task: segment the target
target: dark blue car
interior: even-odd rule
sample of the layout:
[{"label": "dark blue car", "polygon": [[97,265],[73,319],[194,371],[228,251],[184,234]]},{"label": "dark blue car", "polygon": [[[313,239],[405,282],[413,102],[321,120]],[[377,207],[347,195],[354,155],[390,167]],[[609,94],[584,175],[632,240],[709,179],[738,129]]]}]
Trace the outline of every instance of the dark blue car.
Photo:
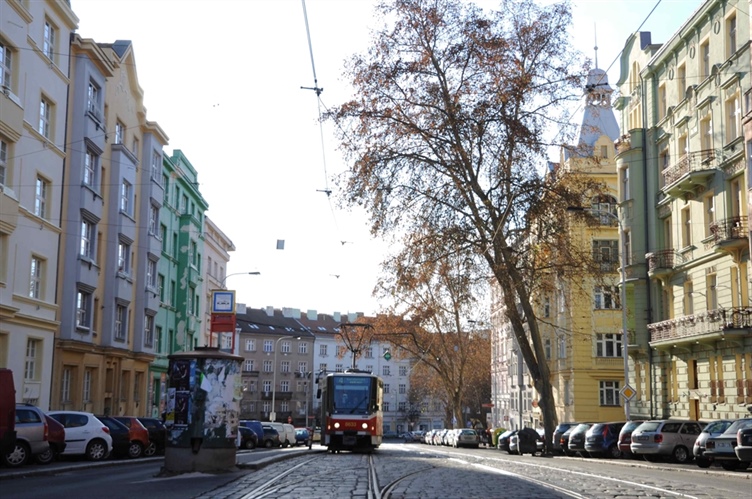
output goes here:
[{"label": "dark blue car", "polygon": [[257,438],[257,442],[264,442],[264,431],[261,422],[257,420],[240,420],[239,425],[250,429],[256,434]]},{"label": "dark blue car", "polygon": [[295,428],[295,446],[302,445],[310,445],[311,436],[310,432],[305,428]]},{"label": "dark blue car", "polygon": [[586,432],[584,448],[590,456],[599,457],[617,458],[621,457],[621,452],[619,448],[619,433],[626,422],[610,422],[608,423],[599,423],[595,424]]}]

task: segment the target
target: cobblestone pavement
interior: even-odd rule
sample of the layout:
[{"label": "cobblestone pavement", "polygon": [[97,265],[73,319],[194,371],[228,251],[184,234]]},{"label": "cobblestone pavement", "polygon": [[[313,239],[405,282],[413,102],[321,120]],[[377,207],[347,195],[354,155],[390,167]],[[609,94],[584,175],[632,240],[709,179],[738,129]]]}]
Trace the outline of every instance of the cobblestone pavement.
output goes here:
[{"label": "cobblestone pavement", "polygon": [[612,499],[629,498],[677,498],[718,499],[752,497],[752,473],[710,473],[696,468],[677,469],[618,460],[557,458],[551,459],[528,456],[510,456],[494,450],[456,449],[416,445],[386,444],[372,455],[347,453],[331,454],[323,452],[303,455],[254,471],[218,489],[200,495],[198,499],[230,498],[234,499],[275,498],[476,498],[506,497],[515,499],[576,498]]}]

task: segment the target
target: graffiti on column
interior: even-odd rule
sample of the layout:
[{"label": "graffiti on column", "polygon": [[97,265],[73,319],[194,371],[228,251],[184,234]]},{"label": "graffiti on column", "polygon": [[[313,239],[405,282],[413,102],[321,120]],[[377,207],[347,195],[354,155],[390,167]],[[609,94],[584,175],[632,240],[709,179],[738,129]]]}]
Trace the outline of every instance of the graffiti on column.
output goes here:
[{"label": "graffiti on column", "polygon": [[206,392],[206,398],[203,429],[203,436],[208,439],[219,438],[236,438],[239,420],[239,402],[242,395],[242,380],[240,374],[240,363],[234,360],[220,359],[206,359],[203,369],[201,387]]}]

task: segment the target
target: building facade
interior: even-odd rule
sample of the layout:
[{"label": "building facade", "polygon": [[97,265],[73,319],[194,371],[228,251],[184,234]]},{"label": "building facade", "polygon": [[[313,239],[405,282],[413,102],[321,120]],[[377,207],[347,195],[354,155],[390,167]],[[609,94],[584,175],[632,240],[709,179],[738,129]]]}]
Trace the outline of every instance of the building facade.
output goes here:
[{"label": "building facade", "polygon": [[[225,284],[227,266],[230,260],[230,252],[235,251],[235,247],[229,237],[206,215],[204,221],[204,262],[203,266],[204,272],[204,306],[203,333],[198,343],[203,346],[218,346],[215,338],[213,344],[211,334],[211,304],[212,290],[223,289]],[[235,354],[239,351],[236,345]]]},{"label": "building facade", "polygon": [[748,199],[744,189],[749,183],[742,118],[749,110],[750,68],[750,32],[747,0],[709,0],[663,45],[651,44],[650,33],[636,33],[628,39],[622,55],[617,106],[622,112],[622,135],[618,142],[619,206],[630,243],[629,288],[633,296],[628,328],[635,332],[629,346],[631,383],[638,393],[632,403],[633,417],[676,417],[703,419],[742,417],[752,402],[752,310],[750,300]]},{"label": "building facade", "polygon": [[54,351],[54,337],[60,326],[57,282],[59,244],[64,235],[62,210],[65,193],[64,173],[67,151],[66,122],[69,73],[69,38],[79,22],[67,1],[44,1],[0,2],[0,132],[0,366],[13,369],[17,401],[32,403],[46,410],[54,403],[50,398]]}]

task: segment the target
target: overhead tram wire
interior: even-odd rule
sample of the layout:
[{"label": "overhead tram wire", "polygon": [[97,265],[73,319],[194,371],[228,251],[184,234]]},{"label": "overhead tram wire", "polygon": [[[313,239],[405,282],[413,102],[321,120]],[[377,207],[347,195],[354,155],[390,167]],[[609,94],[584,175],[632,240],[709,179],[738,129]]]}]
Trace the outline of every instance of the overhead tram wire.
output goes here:
[{"label": "overhead tram wire", "polygon": [[334,208],[331,202],[331,195],[332,191],[328,184],[328,177],[324,138],[322,115],[321,106],[322,106],[321,95],[324,89],[319,87],[316,72],[309,25],[305,0],[301,0],[303,11],[310,57],[314,83],[313,87],[300,86],[301,89],[312,90],[315,92],[317,99],[317,106],[319,127],[324,176],[325,183],[323,189],[317,189],[317,192],[322,192],[326,194],[330,209],[335,225],[335,229],[339,234],[339,228]]}]

